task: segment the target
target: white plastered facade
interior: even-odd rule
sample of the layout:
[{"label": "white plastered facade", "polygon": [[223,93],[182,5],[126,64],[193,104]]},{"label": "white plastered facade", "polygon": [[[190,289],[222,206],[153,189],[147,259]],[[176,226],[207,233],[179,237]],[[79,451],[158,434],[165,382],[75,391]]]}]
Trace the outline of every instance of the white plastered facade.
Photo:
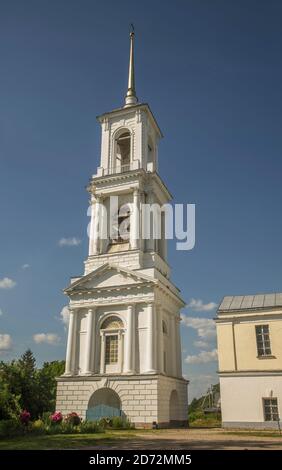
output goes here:
[{"label": "white plastered facade", "polygon": [[[102,128],[101,163],[96,175],[91,178],[88,189],[91,199],[91,212],[89,254],[85,262],[85,275],[71,279],[70,285],[65,291],[70,300],[70,315],[66,359],[66,373],[58,379],[57,396],[57,409],[65,414],[76,410],[84,419],[95,391],[104,388],[112,390],[118,395],[122,412],[137,426],[149,427],[156,423],[160,426],[176,424],[184,426],[187,422],[187,381],[182,378],[180,330],[180,310],[184,305],[178,290],[170,280],[170,269],[167,262],[166,243],[162,225],[162,238],[144,240],[135,236],[138,227],[142,229],[142,216],[134,208],[140,208],[141,202],[165,204],[172,197],[157,172],[158,164],[157,148],[161,133],[148,105],[137,105],[107,113],[99,118]],[[100,237],[104,217],[103,207],[108,208],[110,196],[117,196],[123,204],[131,204],[130,225],[130,237],[127,243],[111,244],[110,237]],[[115,162],[117,138],[127,132],[130,136],[130,160],[125,170]],[[116,336],[118,342],[117,361],[112,364],[107,363],[107,338],[108,334]],[[105,320],[111,318],[115,320],[118,329],[109,331],[103,327]]]}]

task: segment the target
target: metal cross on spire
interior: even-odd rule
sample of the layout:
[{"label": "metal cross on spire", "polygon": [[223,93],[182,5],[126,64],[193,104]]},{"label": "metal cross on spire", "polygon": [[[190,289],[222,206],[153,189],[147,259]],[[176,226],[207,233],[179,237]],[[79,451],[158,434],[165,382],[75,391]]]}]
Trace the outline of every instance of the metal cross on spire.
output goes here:
[{"label": "metal cross on spire", "polygon": [[134,105],[138,102],[138,99],[136,95],[135,86],[134,60],[134,39],[135,35],[134,30],[134,26],[131,22],[130,41],[130,46],[129,67],[128,84],[128,88],[125,99],[125,106],[123,107],[126,107]]}]

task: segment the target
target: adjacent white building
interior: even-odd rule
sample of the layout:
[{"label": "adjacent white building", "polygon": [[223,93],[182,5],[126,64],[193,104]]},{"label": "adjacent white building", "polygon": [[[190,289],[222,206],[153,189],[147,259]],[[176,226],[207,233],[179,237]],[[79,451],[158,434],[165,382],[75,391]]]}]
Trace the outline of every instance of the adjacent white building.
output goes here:
[{"label": "adjacent white building", "polygon": [[279,428],[282,411],[282,293],[224,297],[218,309],[216,321],[217,333],[222,417],[223,427],[255,428],[259,429],[266,428]]},{"label": "adjacent white building", "polygon": [[[162,135],[148,104],[139,104],[135,92],[133,50],[134,33],[130,34],[130,57],[128,90],[123,107],[104,114],[97,118],[101,125],[101,161],[96,174],[91,178],[88,188],[91,200],[91,213],[89,255],[85,262],[84,275],[72,279],[65,292],[69,297],[70,318],[67,345],[65,374],[58,379],[57,394],[57,409],[65,413],[76,411],[83,417],[94,419],[104,416],[125,415],[137,426],[149,427],[156,423],[160,426],[187,424],[187,381],[182,378],[180,332],[180,310],[184,305],[178,290],[170,280],[170,270],[167,260],[164,214],[161,215],[161,236],[158,240],[151,237],[145,240],[140,237],[144,222],[140,208],[142,203],[163,205],[171,199],[171,195],[158,173],[158,143]],[[110,200],[111,196],[118,196],[118,212],[115,237],[109,232]]]}]

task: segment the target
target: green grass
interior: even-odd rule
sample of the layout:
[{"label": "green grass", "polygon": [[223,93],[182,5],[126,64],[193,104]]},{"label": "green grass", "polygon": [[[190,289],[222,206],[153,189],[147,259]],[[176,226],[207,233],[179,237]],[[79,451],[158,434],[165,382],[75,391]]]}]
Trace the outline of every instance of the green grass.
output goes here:
[{"label": "green grass", "polygon": [[92,434],[50,435],[34,436],[30,435],[6,439],[2,439],[0,442],[0,450],[23,450],[70,449],[76,449],[94,446],[101,444],[101,446],[114,444],[116,440],[120,440],[134,438],[137,433],[132,430],[107,431],[101,433]]},{"label": "green grass", "polygon": [[282,441],[282,434],[281,434],[277,431],[269,430],[271,431],[265,430],[260,431],[242,430],[233,430],[235,431],[229,430],[231,431],[225,431],[221,434],[226,435],[245,436],[263,437],[280,438]]},{"label": "green grass", "polygon": [[[143,436],[148,433],[153,440],[155,435],[160,435],[173,432],[173,429],[145,430],[132,430],[106,430],[105,432],[92,434],[76,434],[40,435],[42,436],[29,435],[22,437],[9,438],[0,440],[0,450],[32,450],[65,449],[75,449],[86,448],[96,446],[107,446],[116,445],[118,441],[128,441]],[[246,438],[251,436],[264,438],[265,437],[282,439],[282,435],[274,431],[266,431],[234,430],[226,431],[220,430],[220,436],[245,436]],[[193,427],[191,431],[193,434]]]},{"label": "green grass", "polygon": [[196,411],[198,412],[192,412],[189,416],[189,424],[191,428],[216,428],[214,427],[220,428],[221,426],[221,416],[215,413],[211,413],[206,415],[201,411]]}]

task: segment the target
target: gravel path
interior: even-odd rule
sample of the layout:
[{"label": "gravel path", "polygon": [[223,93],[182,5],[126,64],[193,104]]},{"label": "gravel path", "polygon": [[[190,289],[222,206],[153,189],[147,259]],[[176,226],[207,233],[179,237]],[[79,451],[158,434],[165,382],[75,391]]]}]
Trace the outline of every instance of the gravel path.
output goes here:
[{"label": "gravel path", "polygon": [[131,439],[122,439],[102,447],[96,446],[90,449],[108,449],[119,450],[117,449],[144,450],[150,449],[159,450],[186,450],[201,449],[212,450],[223,449],[227,450],[240,449],[282,450],[282,437],[277,437],[253,435],[247,432],[242,435],[232,434],[229,430],[228,432],[221,429],[168,429],[141,433],[137,436]]}]

